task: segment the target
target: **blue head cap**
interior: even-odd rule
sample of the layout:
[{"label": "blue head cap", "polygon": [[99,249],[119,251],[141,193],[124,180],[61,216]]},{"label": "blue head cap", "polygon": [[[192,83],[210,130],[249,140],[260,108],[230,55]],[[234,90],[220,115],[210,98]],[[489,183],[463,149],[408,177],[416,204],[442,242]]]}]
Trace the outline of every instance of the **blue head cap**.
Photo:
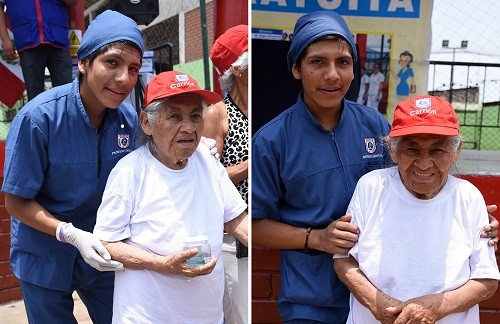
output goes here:
[{"label": "blue head cap", "polygon": [[353,37],[346,23],[342,17],[333,11],[319,11],[307,14],[300,17],[295,24],[292,43],[287,56],[288,66],[288,70],[291,71],[293,65],[306,47],[319,38],[328,35],[337,35],[343,37],[350,45],[352,49],[354,62],[357,62],[357,52]]},{"label": "blue head cap", "polygon": [[124,40],[129,41],[137,45],[141,51],[141,56],[144,51],[144,46],[141,32],[138,27],[135,21],[128,17],[118,12],[110,10],[106,10],[95,18],[90,24],[83,37],[77,53],[78,60],[81,60],[87,57],[103,46],[117,41]]}]

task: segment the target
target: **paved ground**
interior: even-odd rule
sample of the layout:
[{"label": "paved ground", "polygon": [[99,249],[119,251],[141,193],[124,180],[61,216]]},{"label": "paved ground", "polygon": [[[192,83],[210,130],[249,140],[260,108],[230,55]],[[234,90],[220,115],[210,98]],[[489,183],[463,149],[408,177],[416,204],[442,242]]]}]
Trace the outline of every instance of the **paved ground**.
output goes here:
[{"label": "paved ground", "polygon": [[[29,324],[27,319],[23,301],[19,301],[11,302],[3,304],[0,304],[0,322],[7,324]],[[75,306],[74,313],[76,319],[79,324],[92,324],[91,320],[84,305],[76,293],[73,296],[75,302]]]},{"label": "paved ground", "polygon": [[470,174],[493,175],[500,176],[500,152],[496,151],[488,151],[466,150],[462,150],[460,159],[458,164],[458,173],[460,174],[465,173]]}]

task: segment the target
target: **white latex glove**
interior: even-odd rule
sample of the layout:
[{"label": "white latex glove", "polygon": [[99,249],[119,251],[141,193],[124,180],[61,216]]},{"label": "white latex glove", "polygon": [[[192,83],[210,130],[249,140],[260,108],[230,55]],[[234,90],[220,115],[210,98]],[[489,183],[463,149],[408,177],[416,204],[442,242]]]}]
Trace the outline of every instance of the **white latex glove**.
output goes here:
[{"label": "white latex glove", "polygon": [[218,160],[220,159],[220,157],[217,151],[216,142],[216,140],[211,138],[207,138],[203,136],[202,136],[200,140],[201,143],[208,147],[209,150],[212,155]]},{"label": "white latex glove", "polygon": [[90,265],[96,269],[102,271],[108,271],[123,270],[123,263],[111,259],[111,256],[107,250],[96,236],[89,232],[84,231],[74,227],[71,223],[68,223],[63,225],[64,226],[62,231],[65,242],[69,243],[76,247],[80,252],[84,260]]}]

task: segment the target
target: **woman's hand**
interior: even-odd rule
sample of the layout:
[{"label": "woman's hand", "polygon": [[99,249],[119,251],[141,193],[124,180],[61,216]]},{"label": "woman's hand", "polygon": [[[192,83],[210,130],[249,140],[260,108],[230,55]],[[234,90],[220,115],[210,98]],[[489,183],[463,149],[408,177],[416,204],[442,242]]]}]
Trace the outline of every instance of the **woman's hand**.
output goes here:
[{"label": "woman's hand", "polygon": [[217,259],[213,257],[211,257],[210,261],[203,265],[191,266],[185,261],[195,256],[198,252],[197,248],[193,248],[172,255],[168,257],[164,267],[166,271],[163,273],[173,274],[177,274],[185,276],[191,278],[199,276],[207,275],[211,273],[216,265]]},{"label": "woman's hand", "polygon": [[387,308],[387,312],[395,315],[399,314],[393,324],[416,323],[414,324],[425,323],[435,323],[440,317],[438,311],[441,304],[443,296],[440,293],[435,295],[428,295],[411,299],[403,304]]},{"label": "woman's hand", "polygon": [[400,313],[390,312],[387,310],[393,308],[397,309],[401,309],[404,305],[400,300],[393,298],[386,294],[380,291],[378,291],[376,295],[375,305],[375,309],[370,309],[375,318],[383,324],[390,324],[394,323]]}]

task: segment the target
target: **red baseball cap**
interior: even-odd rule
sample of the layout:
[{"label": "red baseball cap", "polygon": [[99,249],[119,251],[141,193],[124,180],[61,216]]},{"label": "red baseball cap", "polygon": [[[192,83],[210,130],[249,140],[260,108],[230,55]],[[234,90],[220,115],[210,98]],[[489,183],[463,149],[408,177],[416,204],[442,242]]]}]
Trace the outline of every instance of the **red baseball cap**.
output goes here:
[{"label": "red baseball cap", "polygon": [[248,25],[237,25],[226,30],[215,42],[210,53],[210,58],[218,74],[221,75],[238,59],[241,54],[248,50]]},{"label": "red baseball cap", "polygon": [[395,137],[416,134],[433,134],[449,136],[455,136],[459,134],[460,127],[458,119],[454,109],[449,102],[440,97],[427,95],[415,96],[399,103],[396,107],[394,113],[394,117],[389,137]]},{"label": "red baseball cap", "polygon": [[146,87],[144,96],[143,107],[144,108],[149,105],[152,101],[159,99],[164,99],[173,96],[186,93],[195,93],[201,95],[207,104],[213,104],[222,100],[221,96],[216,93],[206,90],[201,89],[196,80],[185,73],[177,71],[170,71],[166,72],[163,72],[157,75],[150,81]]}]

